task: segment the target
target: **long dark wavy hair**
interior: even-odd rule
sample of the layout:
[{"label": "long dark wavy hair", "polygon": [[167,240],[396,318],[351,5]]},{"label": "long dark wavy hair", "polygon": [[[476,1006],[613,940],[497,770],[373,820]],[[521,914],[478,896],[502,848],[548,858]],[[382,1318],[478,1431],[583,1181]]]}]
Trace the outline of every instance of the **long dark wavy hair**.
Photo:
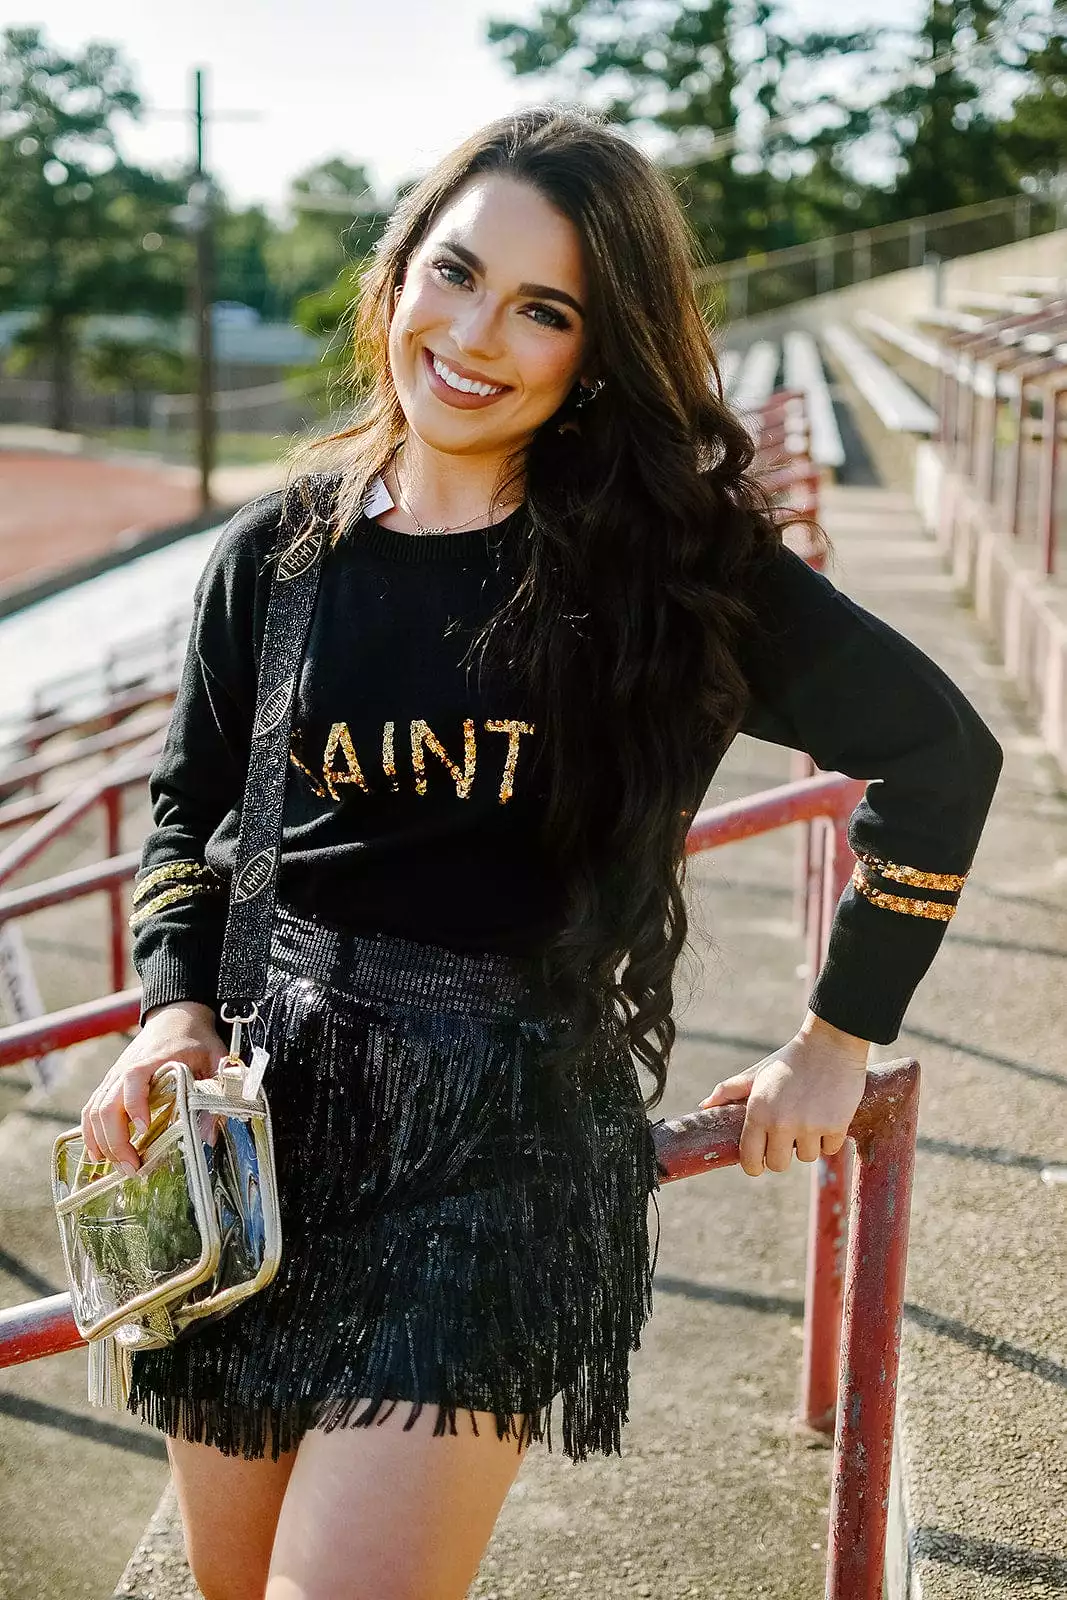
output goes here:
[{"label": "long dark wavy hair", "polygon": [[[303,448],[298,463],[341,475],[327,518],[334,543],[361,511],[369,484],[403,445],[407,425],[391,377],[387,340],[395,290],[437,213],[475,176],[501,173],[531,185],[574,224],[581,241],[589,290],[584,368],[606,379],[598,398],[576,413],[577,386],[521,452],[503,465],[492,507],[526,496],[518,583],[476,641],[506,662],[540,714],[545,846],[567,885],[564,923],[540,953],[540,975],[573,1019],[545,1063],[565,1076],[586,1047],[609,1001],[633,1053],[656,1080],[649,1111],[662,1099],[673,1039],[674,972],[689,929],[684,895],[686,834],[707,777],[738,729],[748,694],[737,656],[740,637],[758,623],[746,603],[747,580],[780,543],[783,520],[752,473],[754,440],[724,399],[711,332],[695,293],[694,270],[706,265],[669,178],[599,114],[549,105],[502,117],[469,136],[401,200],[361,277],[352,316],[352,367],[358,404],[353,425]],[[317,529],[308,476],[293,476],[291,493],[304,487],[308,515],[290,549]]]}]

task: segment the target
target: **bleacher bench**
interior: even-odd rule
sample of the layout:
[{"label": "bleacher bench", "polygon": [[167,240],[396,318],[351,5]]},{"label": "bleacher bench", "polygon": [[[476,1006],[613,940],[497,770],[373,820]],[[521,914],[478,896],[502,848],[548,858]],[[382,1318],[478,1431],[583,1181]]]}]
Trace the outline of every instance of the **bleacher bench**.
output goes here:
[{"label": "bleacher bench", "polygon": [[833,323],[822,329],[823,342],[842,364],[857,389],[887,429],[894,432],[930,435],[937,431],[938,423],[937,413],[849,328],[842,324]]}]

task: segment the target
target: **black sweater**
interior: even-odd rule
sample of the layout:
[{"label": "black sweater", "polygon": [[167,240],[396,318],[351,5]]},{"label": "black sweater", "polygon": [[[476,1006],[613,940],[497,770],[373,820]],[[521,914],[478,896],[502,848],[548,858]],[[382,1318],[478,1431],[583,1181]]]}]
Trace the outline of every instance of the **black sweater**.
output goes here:
[{"label": "black sweater", "polygon": [[[542,798],[532,764],[539,729],[515,687],[462,658],[501,596],[521,508],[495,529],[409,536],[362,516],[326,557],[296,702],[278,881],[278,899],[327,922],[361,931],[385,930],[458,949],[527,952],[560,923],[563,888],[538,841]],[[809,1000],[812,1011],[847,1032],[885,1043],[895,1038],[911,995],[936,953],[974,853],[1000,770],[1001,748],[963,695],[928,657],[784,548],[765,571],[751,597],[762,641],[742,650],[752,696],[743,731],[809,753],[820,767],[871,781],[849,824],[849,840],[861,862],[836,911],[828,957]],[[279,493],[251,502],[226,523],[195,589],[192,630],[166,742],[149,779],[153,815],[134,889],[133,962],[143,984],[142,1011],[186,997],[217,1007],[217,981],[270,579],[265,557],[278,541]],[[703,794],[721,757],[709,752]]]}]

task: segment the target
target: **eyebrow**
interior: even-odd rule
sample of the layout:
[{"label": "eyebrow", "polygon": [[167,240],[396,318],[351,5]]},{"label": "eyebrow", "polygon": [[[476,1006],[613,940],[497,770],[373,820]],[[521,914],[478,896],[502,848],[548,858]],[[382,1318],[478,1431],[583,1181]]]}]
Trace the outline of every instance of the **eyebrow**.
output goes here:
[{"label": "eyebrow", "polygon": [[[518,286],[518,293],[556,301],[566,304],[584,318],[586,313],[579,302],[563,290],[546,285],[524,282]],[[485,267],[481,259],[465,247],[452,240],[443,240],[442,247],[450,250],[458,256],[474,271],[484,275]]]}]

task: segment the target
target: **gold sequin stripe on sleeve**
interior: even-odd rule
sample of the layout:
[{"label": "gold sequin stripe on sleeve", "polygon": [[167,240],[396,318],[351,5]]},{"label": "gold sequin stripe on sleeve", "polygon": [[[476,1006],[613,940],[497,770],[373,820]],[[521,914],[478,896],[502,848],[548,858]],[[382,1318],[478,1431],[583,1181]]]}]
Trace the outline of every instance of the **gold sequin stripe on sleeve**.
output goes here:
[{"label": "gold sequin stripe on sleeve", "polygon": [[871,855],[859,855],[859,861],[886,879],[914,887],[949,892],[962,892],[968,874],[940,874],[883,860]]},{"label": "gold sequin stripe on sleeve", "polygon": [[857,861],[851,880],[854,887],[876,907],[930,920],[948,921],[954,916],[957,908],[955,904],[888,894],[873,887],[865,876],[862,863]]},{"label": "gold sequin stripe on sleeve", "polygon": [[132,902],[135,906],[160,884],[174,880],[195,880],[210,879],[213,883],[220,881],[215,873],[201,862],[189,860],[181,860],[168,863],[153,870],[137,883],[133,892]]},{"label": "gold sequin stripe on sleeve", "polygon": [[134,912],[128,920],[128,926],[133,929],[166,906],[191,897],[196,894],[218,894],[222,892],[223,886],[222,880],[210,883],[204,882],[193,882],[183,883],[161,893]]}]

